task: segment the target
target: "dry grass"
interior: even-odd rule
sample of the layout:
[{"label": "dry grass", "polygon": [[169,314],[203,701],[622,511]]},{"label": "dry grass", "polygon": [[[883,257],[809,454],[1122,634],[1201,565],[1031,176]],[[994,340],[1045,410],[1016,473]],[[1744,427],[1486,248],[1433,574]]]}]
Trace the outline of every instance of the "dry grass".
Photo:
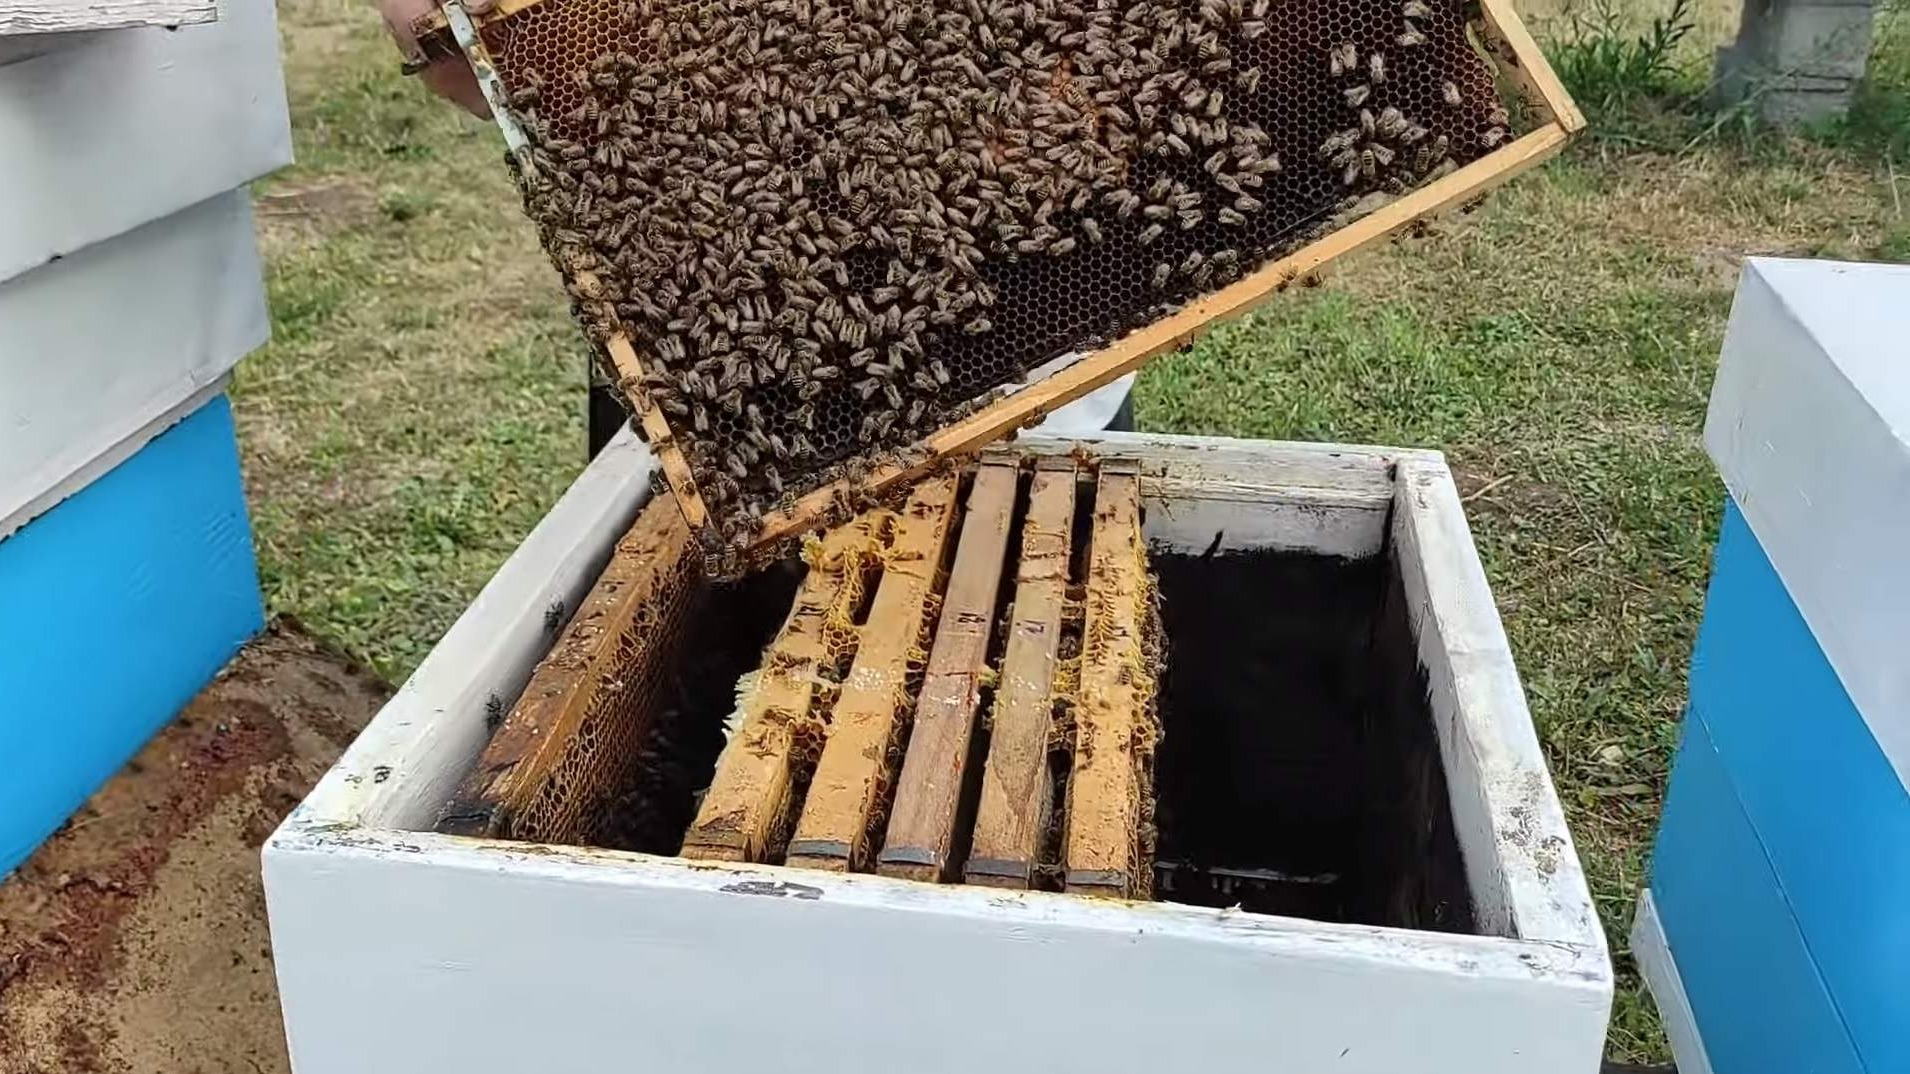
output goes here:
[{"label": "dry grass", "polygon": [[[1471,513],[1577,838],[1626,976],[1611,1035],[1615,1058],[1662,1058],[1663,1038],[1630,973],[1623,936],[1640,885],[1684,697],[1684,676],[1722,495],[1697,438],[1737,267],[1748,254],[1906,258],[1910,236],[1880,151],[1896,129],[1885,108],[1878,138],[1739,140],[1722,128],[1684,148],[1701,121],[1665,115],[1583,147],[1425,237],[1356,258],[1320,290],[1291,292],[1260,313],[1149,369],[1137,396],[1141,423],[1151,429],[1439,446],[1475,492]],[[394,677],[406,673],[582,465],[582,350],[552,275],[514,206],[491,129],[431,101],[396,73],[396,58],[364,0],[286,0],[280,5],[300,164],[262,186],[276,340],[241,367],[235,393],[269,599]],[[1731,5],[1707,3],[1689,45],[1695,58],[1736,28]],[[1565,10],[1539,22],[1566,27]]]}]

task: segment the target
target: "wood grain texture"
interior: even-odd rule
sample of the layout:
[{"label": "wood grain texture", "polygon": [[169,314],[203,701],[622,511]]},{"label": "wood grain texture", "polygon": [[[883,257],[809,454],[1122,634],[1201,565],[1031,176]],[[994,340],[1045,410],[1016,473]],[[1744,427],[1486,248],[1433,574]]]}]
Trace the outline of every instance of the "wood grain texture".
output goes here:
[{"label": "wood grain texture", "polygon": [[1586,120],[1508,0],[1482,0],[1481,5],[1487,32],[1484,36],[1503,74],[1519,87],[1529,103],[1538,107],[1567,134],[1575,134],[1585,128]]},{"label": "wood grain texture", "polygon": [[639,418],[646,440],[659,459],[680,510],[693,528],[702,528],[708,524],[708,513],[686,459],[676,442],[665,415],[641,388],[644,368],[628,337],[620,333],[612,336],[605,346],[619,380],[620,390]]},{"label": "wood grain texture", "polygon": [[907,722],[910,663],[917,659],[935,608],[946,548],[955,522],[956,476],[946,473],[918,485],[900,514],[884,557],[884,572],[862,631],[863,640],[833,710],[829,732],[789,848],[786,865],[839,871],[861,867],[871,851],[869,834],[894,776],[892,753]]},{"label": "wood grain texture", "polygon": [[[700,561],[691,531],[668,494],[653,498],[612,552],[611,559],[562,632],[550,653],[538,664],[519,699],[502,721],[439,820],[439,832],[567,843],[587,842],[591,833],[578,829],[583,817],[594,812],[592,799],[612,792],[655,713],[652,694],[674,657],[679,625],[659,617],[685,609],[686,587],[696,584]],[[587,719],[595,719],[591,738],[602,747],[564,763],[576,752],[578,732]],[[562,768],[561,792],[539,796]],[[546,608],[546,618],[565,614],[559,603]]]},{"label": "wood grain texture", "polygon": [[1149,867],[1142,854],[1140,826],[1147,811],[1152,751],[1158,733],[1153,718],[1154,660],[1152,596],[1142,535],[1138,476],[1106,461],[1102,466],[1093,515],[1079,686],[1073,710],[1075,742],[1065,821],[1063,864],[1066,891],[1124,898],[1146,898],[1152,888]]},{"label": "wood grain texture", "polygon": [[767,650],[757,681],[742,702],[743,720],[720,757],[714,779],[684,840],[683,857],[730,861],[761,861],[776,825],[787,816],[793,770],[801,738],[818,734],[824,717],[817,710],[818,695],[827,683],[822,672],[837,660],[845,644],[853,645],[853,615],[863,591],[864,571],[876,555],[887,513],[872,511],[827,534],[816,551],[785,624]]},{"label": "wood grain texture", "polygon": [[[920,477],[949,457],[971,454],[1062,405],[1133,370],[1155,355],[1192,344],[1213,324],[1246,313],[1282,289],[1336,259],[1377,242],[1417,220],[1452,209],[1552,157],[1566,145],[1572,134],[1554,121],[1404,197],[1383,206],[1291,254],[1144,327],[1135,330],[1043,379],[980,409],[922,442],[923,449],[907,462],[872,468],[855,482],[854,489],[874,493]],[[824,524],[837,503],[853,490],[847,482],[836,482],[803,496],[785,509],[767,515],[753,542],[760,545],[791,537]]]},{"label": "wood grain texture", "polygon": [[1013,608],[1000,671],[989,746],[971,848],[964,870],[967,882],[1019,888],[1028,888],[1053,805],[1053,787],[1048,764],[1049,744],[1054,728],[1054,685],[1069,577],[1077,474],[1072,459],[1044,459],[1032,479],[1016,573]]},{"label": "wood grain texture", "polygon": [[1012,463],[994,462],[979,466],[967,501],[955,557],[914,720],[878,869],[882,874],[936,882],[946,878],[973,736],[1018,487],[1018,470]]},{"label": "wood grain texture", "polygon": [[44,0],[0,0],[0,35],[97,31],[152,26],[181,26],[215,21],[219,14],[218,0]]}]

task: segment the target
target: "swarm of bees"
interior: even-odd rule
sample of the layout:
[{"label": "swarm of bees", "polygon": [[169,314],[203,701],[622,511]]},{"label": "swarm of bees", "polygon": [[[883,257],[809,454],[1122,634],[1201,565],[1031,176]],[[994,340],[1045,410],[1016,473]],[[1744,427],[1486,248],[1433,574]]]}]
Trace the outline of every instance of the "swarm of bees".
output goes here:
[{"label": "swarm of bees", "polygon": [[[536,46],[537,30],[516,29],[498,53],[512,108],[532,147],[519,172],[527,209],[564,277],[576,312],[596,343],[626,335],[647,373],[624,390],[645,395],[666,417],[718,524],[742,532],[787,494],[813,488],[832,466],[912,443],[1039,364],[1113,336],[1188,297],[1225,284],[1312,236],[1326,216],[1374,190],[1402,191],[1448,159],[1476,156],[1481,109],[1494,108],[1486,66],[1467,47],[1454,0],[1406,0],[1387,24],[1330,46],[1324,72],[1296,75],[1322,29],[1363,4],[1332,0],[1319,18],[1267,0],[622,0],[597,44],[579,53]],[[1318,143],[1318,115],[1347,108],[1355,119]],[[546,0],[542,7],[568,18],[602,0]]]}]

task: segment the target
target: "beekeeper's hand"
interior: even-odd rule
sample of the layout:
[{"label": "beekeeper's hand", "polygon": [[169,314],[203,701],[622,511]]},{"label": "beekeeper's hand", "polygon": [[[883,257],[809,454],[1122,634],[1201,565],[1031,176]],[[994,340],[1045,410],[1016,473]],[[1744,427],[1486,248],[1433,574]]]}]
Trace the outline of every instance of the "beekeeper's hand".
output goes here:
[{"label": "beekeeper's hand", "polygon": [[[469,67],[461,57],[448,57],[425,61],[412,28],[415,20],[439,8],[437,0],[380,0],[382,15],[406,60],[407,70],[415,70],[433,92],[462,106],[478,117],[488,117],[489,109]],[[495,7],[497,0],[464,0],[464,7],[474,16]]]}]

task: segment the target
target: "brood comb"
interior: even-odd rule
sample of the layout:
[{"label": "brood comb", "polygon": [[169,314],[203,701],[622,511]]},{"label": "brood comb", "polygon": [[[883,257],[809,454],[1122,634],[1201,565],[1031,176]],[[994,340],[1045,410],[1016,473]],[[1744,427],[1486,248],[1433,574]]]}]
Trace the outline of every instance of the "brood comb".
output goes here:
[{"label": "brood comb", "polygon": [[492,103],[528,208],[567,285],[576,313],[632,406],[704,551],[740,553],[846,516],[852,507],[1031,422],[1351,251],[1429,215],[1462,203],[1557,152],[1584,122],[1504,0],[1064,0],[505,0],[476,23],[455,3],[419,25],[427,52],[463,51]]}]

